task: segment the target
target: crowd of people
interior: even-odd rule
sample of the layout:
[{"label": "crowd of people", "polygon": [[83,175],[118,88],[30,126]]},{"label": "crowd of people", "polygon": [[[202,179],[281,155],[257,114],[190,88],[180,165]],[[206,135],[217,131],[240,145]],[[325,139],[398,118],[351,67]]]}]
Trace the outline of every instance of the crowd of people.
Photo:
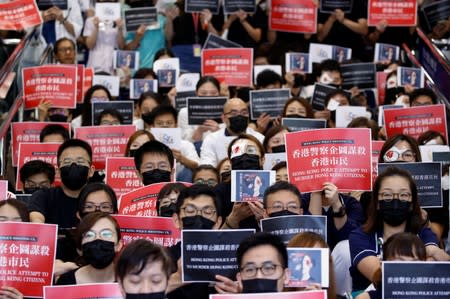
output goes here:
[{"label": "crowd of people", "polygon": [[[120,96],[112,96],[107,86],[93,85],[84,94],[82,103],[75,109],[53,107],[50,99],[42,99],[36,111],[23,115],[26,121],[49,122],[40,133],[40,142],[59,142],[55,166],[40,160],[29,161],[19,169],[10,169],[20,181],[23,191],[14,190],[15,181],[10,182],[10,198],[0,201],[0,221],[14,221],[58,224],[58,234],[54,278],[55,285],[118,282],[125,298],[209,298],[209,294],[275,292],[322,289],[315,282],[304,288],[285,288],[289,278],[287,247],[330,248],[328,279],[327,298],[348,298],[352,292],[355,298],[381,298],[381,265],[383,260],[434,261],[450,261],[445,249],[449,227],[448,165],[443,165],[442,182],[444,199],[442,208],[421,208],[416,183],[410,173],[396,166],[398,162],[422,162],[419,146],[447,145],[448,136],[436,131],[426,131],[417,139],[405,134],[387,137],[385,128],[378,123],[378,104],[396,104],[405,107],[436,105],[443,102],[431,89],[397,85],[397,67],[411,65],[404,58],[376,62],[377,70],[387,72],[384,102],[376,98],[372,105],[365,92],[355,87],[345,91],[341,67],[347,63],[372,61],[376,42],[415,48],[416,32],[414,27],[392,27],[384,20],[374,27],[367,26],[367,0],[352,1],[352,9],[345,13],[339,8],[330,13],[318,13],[316,35],[276,31],[269,27],[270,2],[265,0],[257,1],[255,13],[239,11],[225,16],[222,7],[216,15],[207,10],[197,13],[184,12],[185,1],[128,0],[120,4],[123,10],[148,6],[158,6],[157,24],[141,24],[135,32],[127,32],[122,18],[109,22],[101,21],[95,14],[95,8],[76,0],[67,0],[67,11],[54,6],[42,12],[43,22],[41,33],[47,43],[52,44],[55,63],[64,64],[84,63],[99,75],[117,75],[121,77]],[[200,125],[190,125],[188,109],[176,106],[177,89],[160,83],[159,92],[147,91],[134,100],[133,122],[137,131],[130,136],[123,157],[133,157],[138,178],[144,186],[165,182],[157,198],[156,213],[161,217],[172,217],[176,229],[227,230],[253,228],[258,232],[241,242],[236,252],[238,271],[236,277],[216,276],[215,284],[182,282],[181,242],[167,249],[142,238],[124,246],[118,222],[111,215],[118,213],[118,198],[112,187],[104,183],[104,169],[94,169],[92,147],[84,140],[71,138],[71,132],[56,122],[70,123],[72,127],[123,125],[124,117],[116,109],[106,109],[93,120],[92,103],[129,99],[129,79],[175,80],[158,77],[152,63],[161,59],[179,57],[181,73],[200,72],[201,63],[195,49],[206,41],[208,34],[214,34],[245,47],[254,49],[254,65],[285,65],[285,52],[308,52],[310,42],[352,48],[352,59],[327,59],[315,65],[312,73],[262,71],[256,76],[254,86],[242,87],[229,86],[212,76],[201,75],[194,90],[197,97],[227,97],[220,120],[207,119]],[[321,191],[306,193],[290,182],[287,161],[278,162],[272,169],[276,172],[276,182],[264,190],[264,201],[232,202],[231,170],[263,170],[266,153],[286,153],[285,134],[292,130],[282,125],[281,118],[324,119],[328,128],[336,127],[336,106],[363,106],[369,112],[367,117],[354,118],[347,128],[370,128],[372,140],[384,141],[379,156],[379,163],[393,163],[377,176],[371,192],[341,192],[336,184],[323,180]],[[260,219],[288,215],[324,215],[327,220],[327,240],[312,232],[297,234],[286,246],[278,236],[260,232]],[[275,118],[265,113],[250,121],[249,95],[251,90],[263,90],[286,88],[291,92],[279,116]],[[170,148],[151,133],[152,128],[181,128],[180,147]],[[139,52],[139,69],[135,71],[126,64],[114,67],[114,50],[134,50]],[[315,82],[334,87],[327,95],[322,110],[314,109],[311,101]],[[426,22],[420,18],[418,25],[433,38],[449,37],[450,16],[434,28],[425,28]],[[4,285],[0,290],[0,298],[23,299],[22,291]],[[24,202],[14,198],[13,193],[32,195]],[[53,186],[57,175],[61,178],[61,186]],[[419,9],[431,1],[418,0]]]}]

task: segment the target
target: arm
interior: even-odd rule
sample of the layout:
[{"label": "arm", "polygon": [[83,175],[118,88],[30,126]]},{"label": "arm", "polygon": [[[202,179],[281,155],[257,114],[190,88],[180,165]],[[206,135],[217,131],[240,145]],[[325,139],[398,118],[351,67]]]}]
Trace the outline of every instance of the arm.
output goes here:
[{"label": "arm", "polygon": [[127,43],[125,46],[125,49],[128,50],[136,50],[139,46],[139,44],[145,34],[146,26],[145,24],[142,24],[137,30],[132,41]]},{"label": "arm", "polygon": [[450,256],[443,250],[437,246],[435,245],[427,245],[426,248],[427,257],[432,260],[437,261],[450,261]]},{"label": "arm", "polygon": [[35,211],[31,212],[30,211],[29,217],[30,215],[30,222],[41,223],[45,223],[45,217],[42,213]]},{"label": "arm", "polygon": [[177,17],[178,17],[180,12],[178,6],[174,5],[167,9],[166,10],[165,14],[166,18],[166,22],[164,30],[166,38],[166,39],[170,44],[174,36],[173,24],[173,20]]},{"label": "arm", "polygon": [[[324,197],[328,200],[331,210],[332,208],[332,213],[337,213],[342,209],[340,208],[345,208],[342,203],[339,197],[339,195],[338,188],[332,183],[325,183],[323,186]],[[335,226],[337,230],[339,230],[344,226],[347,221],[348,218],[346,212],[343,217],[333,217],[334,226]]]},{"label": "arm", "polygon": [[374,256],[368,256],[364,258],[358,263],[357,268],[363,276],[365,276],[368,280],[372,281],[374,275],[378,270],[381,266],[381,262],[378,257]]},{"label": "arm", "polygon": [[117,45],[119,49],[124,49],[125,47],[125,42],[123,28],[124,30],[124,22],[122,19],[118,19],[116,20],[117,32]]},{"label": "arm", "polygon": [[258,42],[261,40],[262,30],[259,28],[254,28],[247,20],[247,16],[249,15],[245,12],[241,10],[240,9],[237,13],[239,19],[241,24],[247,32],[252,39],[256,42]]},{"label": "arm", "polygon": [[328,35],[333,25],[336,20],[336,17],[334,13],[331,13],[328,18],[324,24],[320,24],[319,22],[317,29],[317,38],[319,42],[322,42]]},{"label": "arm", "polygon": [[209,9],[205,9],[201,12],[200,19],[202,26],[205,26],[207,32],[217,35],[219,35],[219,33],[211,21],[212,19],[212,14]]},{"label": "arm", "polygon": [[322,195],[321,191],[316,191],[318,192],[312,192],[310,198],[308,209],[312,216],[313,215],[322,215]]},{"label": "arm", "polygon": [[94,17],[93,19],[87,19],[85,25],[85,29],[83,34],[85,37],[85,42],[88,49],[93,49],[95,46],[99,29],[99,25],[100,21],[98,17]]},{"label": "arm", "polygon": [[363,18],[358,19],[357,23],[349,19],[345,18],[345,14],[342,10],[338,9],[334,11],[334,13],[338,22],[345,26],[354,32],[359,34],[362,35],[367,35],[368,32],[367,19]]}]

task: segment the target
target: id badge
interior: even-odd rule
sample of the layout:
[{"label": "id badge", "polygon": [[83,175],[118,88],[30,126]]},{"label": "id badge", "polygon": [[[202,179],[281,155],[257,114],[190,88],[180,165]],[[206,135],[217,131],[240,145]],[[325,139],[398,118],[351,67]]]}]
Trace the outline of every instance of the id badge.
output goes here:
[{"label": "id badge", "polygon": [[193,47],[193,56],[196,57],[200,57],[201,55],[201,45],[199,44],[194,44]]}]

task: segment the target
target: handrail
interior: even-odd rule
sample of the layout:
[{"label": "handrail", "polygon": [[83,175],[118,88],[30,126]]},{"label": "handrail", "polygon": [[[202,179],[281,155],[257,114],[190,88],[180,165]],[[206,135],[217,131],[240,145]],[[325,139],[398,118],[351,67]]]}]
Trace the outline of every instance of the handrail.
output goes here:
[{"label": "handrail", "polygon": [[53,48],[53,46],[51,45],[47,45],[46,49],[43,52],[41,56],[39,61],[39,65],[44,65],[48,57],[52,54]]}]

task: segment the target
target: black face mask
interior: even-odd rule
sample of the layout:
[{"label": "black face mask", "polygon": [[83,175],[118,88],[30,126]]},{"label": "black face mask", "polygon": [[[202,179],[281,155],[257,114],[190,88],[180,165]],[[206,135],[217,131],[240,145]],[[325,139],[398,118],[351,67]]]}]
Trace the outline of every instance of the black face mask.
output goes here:
[{"label": "black face mask", "polygon": [[269,217],[273,217],[286,216],[299,215],[299,214],[292,212],[288,210],[281,210],[283,211],[274,212],[269,214]]},{"label": "black face mask", "polygon": [[277,146],[273,147],[272,148],[272,153],[279,153],[286,152],[285,145],[284,144],[282,145]]},{"label": "black face mask", "polygon": [[130,149],[129,152],[129,157],[134,157],[137,151],[137,149]]},{"label": "black face mask", "polygon": [[183,228],[184,229],[202,229],[207,230],[212,229],[215,224],[215,222],[204,217],[199,215],[195,215],[197,216],[189,216],[182,218]]},{"label": "black face mask", "polygon": [[173,213],[175,213],[176,208],[176,204],[174,203],[168,204],[170,205],[160,207],[160,211],[159,216],[162,217],[172,217]]},{"label": "black face mask", "polygon": [[231,159],[232,170],[259,170],[260,168],[260,159],[258,155],[250,154],[243,154],[243,155],[235,157]]},{"label": "black face mask", "polygon": [[411,202],[403,202],[398,199],[393,199],[391,202],[381,201],[379,203],[380,208],[379,212],[381,215],[385,223],[391,226],[397,227],[406,221],[410,215],[411,211]]},{"label": "black face mask", "polygon": [[229,181],[231,175],[231,171],[226,171],[224,172],[223,172],[220,174],[221,178],[221,182],[225,182]]},{"label": "black face mask", "polygon": [[229,129],[234,133],[238,134],[243,133],[246,131],[248,124],[248,117],[240,115],[236,115],[238,116],[230,117],[229,120],[230,124]]},{"label": "black face mask", "polygon": [[146,293],[134,294],[126,293],[125,299],[164,299],[165,297],[165,292],[163,291],[164,292],[152,293]]},{"label": "black face mask", "polygon": [[79,190],[88,182],[89,167],[76,164],[77,163],[73,163],[69,166],[65,166],[60,168],[61,181],[67,189],[74,191]]},{"label": "black face mask", "polygon": [[154,170],[147,171],[143,173],[142,174],[143,180],[143,184],[146,186],[152,184],[163,182],[170,182],[170,178],[171,172],[169,171],[162,170],[158,169],[154,169]]},{"label": "black face mask", "polygon": [[273,279],[265,279],[255,278],[257,279],[242,280],[243,289],[242,293],[260,293],[277,292],[277,280]]},{"label": "black face mask", "polygon": [[288,114],[290,115],[286,115],[285,118],[302,118],[302,119],[306,117],[303,116],[298,114]]},{"label": "black face mask", "polygon": [[336,110],[332,111],[330,111],[330,120],[334,122],[336,122]]},{"label": "black face mask", "polygon": [[92,266],[97,269],[104,269],[113,262],[115,255],[115,250],[114,246],[115,246],[114,242],[102,240],[97,238],[96,240],[86,243],[82,245],[82,255],[86,262]]},{"label": "black face mask", "polygon": [[151,112],[147,112],[149,113],[141,114],[141,116],[142,120],[148,125],[150,125],[152,119],[151,114]]},{"label": "black face mask", "polygon": [[49,120],[52,122],[67,122],[68,116],[67,116],[60,114],[54,114],[49,116]]}]

